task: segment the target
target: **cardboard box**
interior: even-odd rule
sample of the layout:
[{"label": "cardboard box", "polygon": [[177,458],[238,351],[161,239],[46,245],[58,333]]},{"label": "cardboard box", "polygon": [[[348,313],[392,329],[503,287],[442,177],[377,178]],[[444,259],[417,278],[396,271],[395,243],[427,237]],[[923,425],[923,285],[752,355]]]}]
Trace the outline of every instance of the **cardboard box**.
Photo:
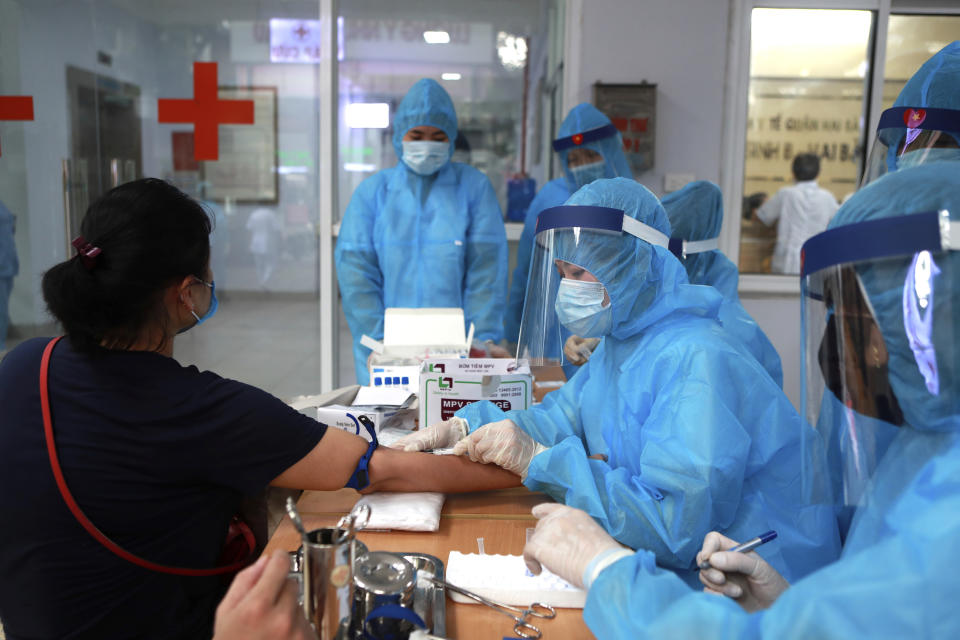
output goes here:
[{"label": "cardboard box", "polygon": [[532,377],[527,361],[501,358],[449,359],[425,360],[421,368],[419,402],[419,424],[422,428],[450,418],[460,408],[481,400],[489,400],[505,411],[528,409],[532,402]]},{"label": "cardboard box", "polygon": [[308,396],[301,396],[291,401],[290,406],[326,425],[359,435],[370,441],[369,433],[362,426],[358,429],[354,419],[364,414],[373,422],[376,433],[380,433],[383,429],[401,427],[412,429],[416,415],[416,398],[411,392],[400,389],[381,389],[351,385],[327,393]]},{"label": "cardboard box", "polygon": [[530,367],[534,380],[533,392],[534,402],[538,403],[542,402],[545,395],[563,386],[567,379],[562,367],[558,365],[546,366]]},{"label": "cardboard box", "polygon": [[397,386],[416,392],[419,388],[420,364],[426,358],[459,358],[468,355],[473,333],[473,324],[465,334],[465,322],[462,308],[386,308],[384,318],[384,338],[381,342],[364,335],[360,342],[373,351],[370,361],[370,385],[375,386]]}]

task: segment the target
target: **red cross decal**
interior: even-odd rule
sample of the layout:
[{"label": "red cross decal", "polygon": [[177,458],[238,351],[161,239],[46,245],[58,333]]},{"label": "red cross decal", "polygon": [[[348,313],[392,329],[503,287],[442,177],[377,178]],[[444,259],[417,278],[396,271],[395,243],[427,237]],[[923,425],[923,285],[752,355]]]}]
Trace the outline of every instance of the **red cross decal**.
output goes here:
[{"label": "red cross decal", "polygon": [[310,30],[306,28],[303,24],[300,24],[297,29],[294,30],[293,33],[297,34],[300,40],[304,40],[310,32]]},{"label": "red cross decal", "polygon": [[195,140],[194,149],[194,160],[217,160],[219,156],[219,141],[218,128],[220,124],[245,124],[249,125],[254,123],[254,102],[250,100],[224,100],[217,97],[217,62],[194,62],[194,99],[158,99],[158,123],[193,123]]},{"label": "red cross decal", "polygon": [[572,140],[574,144],[580,146],[583,142],[583,135],[581,134],[576,134],[572,136]]},{"label": "red cross decal", "polygon": [[[0,121],[6,120],[13,121],[30,121],[34,120],[34,115],[33,98],[30,96],[0,96]],[[2,155],[2,149],[0,149],[0,155]]]}]

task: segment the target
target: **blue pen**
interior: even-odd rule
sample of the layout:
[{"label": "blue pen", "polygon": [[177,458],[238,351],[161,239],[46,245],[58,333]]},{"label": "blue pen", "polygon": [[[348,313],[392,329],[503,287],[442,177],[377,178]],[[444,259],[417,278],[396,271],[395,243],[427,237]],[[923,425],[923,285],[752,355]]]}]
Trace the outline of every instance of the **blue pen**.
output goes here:
[{"label": "blue pen", "polygon": [[[758,547],[777,538],[777,531],[770,530],[746,542],[728,549],[729,552],[735,552],[746,553],[753,550]],[[711,568],[709,561],[704,560],[698,567],[703,570]]]}]

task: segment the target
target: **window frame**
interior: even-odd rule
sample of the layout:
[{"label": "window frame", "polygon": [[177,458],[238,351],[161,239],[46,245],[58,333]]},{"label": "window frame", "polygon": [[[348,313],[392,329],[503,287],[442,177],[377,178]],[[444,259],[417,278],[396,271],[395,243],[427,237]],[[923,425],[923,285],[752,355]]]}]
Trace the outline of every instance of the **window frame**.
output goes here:
[{"label": "window frame", "polygon": [[[871,147],[881,112],[889,19],[892,14],[935,15],[960,15],[954,0],[808,0],[731,0],[730,30],[728,37],[727,68],[724,101],[724,128],[722,136],[722,164],[720,168],[720,183],[724,196],[724,207],[727,212],[740,212],[742,205],[750,69],[751,15],[754,8],[860,10],[873,10],[875,21],[868,65],[870,76],[869,99],[867,106],[867,133],[864,154]],[[750,294],[800,294],[800,278],[794,275],[764,274],[740,274],[739,292]],[[741,220],[739,215],[726,215],[720,237],[720,248],[735,264],[739,264]]]},{"label": "window frame", "polygon": [[[732,0],[727,66],[727,79],[724,98],[725,127],[722,136],[723,157],[720,172],[720,185],[724,195],[724,207],[727,212],[720,237],[720,248],[735,264],[739,264],[739,255],[741,235],[741,220],[739,215],[729,215],[729,212],[739,212],[742,206],[750,74],[751,17],[753,8],[863,10],[873,11],[875,22],[870,52],[872,60],[868,60],[871,75],[868,105],[868,131],[873,132],[879,119],[879,111],[871,106],[881,102],[888,18],[891,12],[891,0],[847,0],[841,3],[831,0],[790,1],[786,0]],[[794,275],[743,273],[739,280],[739,292],[744,293],[767,294],[800,294],[800,278]],[[872,139],[872,135],[867,135],[868,144]]]}]

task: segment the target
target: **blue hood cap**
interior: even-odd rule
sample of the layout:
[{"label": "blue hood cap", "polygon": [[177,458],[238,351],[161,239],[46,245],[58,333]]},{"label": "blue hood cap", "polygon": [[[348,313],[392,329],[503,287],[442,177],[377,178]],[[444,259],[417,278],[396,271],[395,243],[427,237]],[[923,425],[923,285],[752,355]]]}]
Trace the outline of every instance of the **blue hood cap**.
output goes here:
[{"label": "blue hood cap", "polygon": [[[611,120],[590,103],[581,103],[572,109],[563,121],[558,131],[557,141],[607,126],[612,126]],[[629,164],[623,151],[623,142],[619,132],[610,136],[593,141],[585,142],[579,146],[595,151],[603,156],[606,166],[606,178],[624,177],[631,178],[632,174]],[[571,193],[577,190],[577,186],[567,164],[567,151],[558,152],[564,172],[567,185]]]},{"label": "blue hood cap", "polygon": [[[893,104],[893,108],[930,108],[960,110],[960,39],[946,46],[924,63],[920,68],[907,82]],[[897,147],[904,133],[903,127],[888,129],[880,129],[879,136],[888,147]],[[960,135],[955,135],[960,144]]]},{"label": "blue hood cap", "polygon": [[[667,248],[655,246],[626,233],[610,233],[583,229],[578,242],[574,242],[574,233],[561,233],[556,240],[556,257],[587,269],[605,286],[613,306],[613,319],[611,335],[619,339],[629,338],[674,311],[682,308],[701,315],[715,315],[721,298],[714,290],[703,287],[690,287],[683,266]],[[615,208],[668,236],[671,230],[666,212],[654,194],[641,184],[627,178],[600,179],[581,188],[565,204]]]},{"label": "blue hood cap", "polygon": [[688,184],[681,189],[665,196],[662,200],[662,204],[668,215],[674,237],[689,241],[706,240],[716,238],[720,235],[723,219],[723,203],[720,188],[714,183],[707,181],[696,181]]},{"label": "blue hood cap", "polygon": [[392,141],[398,158],[402,158],[403,152],[401,143],[404,136],[411,128],[418,126],[431,126],[441,129],[448,135],[451,156],[452,155],[458,130],[457,118],[453,102],[446,90],[435,80],[424,78],[414,84],[400,103],[394,117]]}]

